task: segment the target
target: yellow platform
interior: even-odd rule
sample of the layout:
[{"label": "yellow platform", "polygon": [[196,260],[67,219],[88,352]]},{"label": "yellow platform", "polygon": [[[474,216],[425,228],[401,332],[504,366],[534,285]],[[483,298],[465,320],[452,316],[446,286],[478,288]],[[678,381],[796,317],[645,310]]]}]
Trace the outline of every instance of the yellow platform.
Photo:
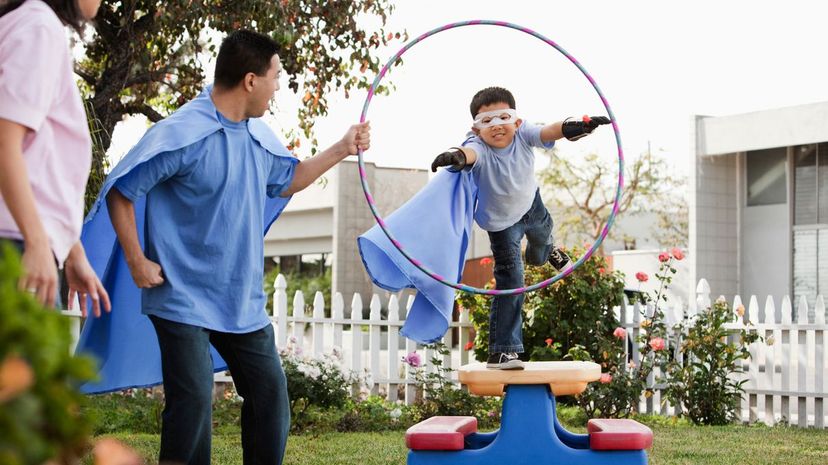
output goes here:
[{"label": "yellow platform", "polygon": [[485,363],[474,363],[462,366],[459,370],[459,381],[468,386],[469,391],[474,394],[484,396],[499,396],[503,394],[504,386],[512,384],[549,384],[555,396],[579,394],[586,389],[587,383],[599,380],[601,375],[601,367],[597,363],[580,361],[551,361],[547,362],[525,362],[525,370],[507,370],[487,369]]}]

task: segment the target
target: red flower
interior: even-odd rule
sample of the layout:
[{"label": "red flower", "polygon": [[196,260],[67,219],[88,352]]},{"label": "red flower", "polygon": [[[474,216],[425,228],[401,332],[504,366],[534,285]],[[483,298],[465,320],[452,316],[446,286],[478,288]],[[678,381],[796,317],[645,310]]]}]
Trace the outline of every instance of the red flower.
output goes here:
[{"label": "red flower", "polygon": [[474,344],[473,341],[470,341],[466,343],[464,347],[465,350],[468,351],[474,348]]},{"label": "red flower", "polygon": [[612,376],[608,373],[603,373],[600,378],[600,382],[603,384],[607,384],[611,382],[612,380]]},{"label": "red flower", "polygon": [[488,265],[492,263],[492,259],[488,257],[484,257],[479,261],[480,265],[484,266]]},{"label": "red flower", "polygon": [[599,274],[603,275],[603,274],[607,273],[606,272],[605,268],[602,267],[598,269]]},{"label": "red flower", "polygon": [[666,252],[663,252],[659,254],[658,259],[661,262],[665,262],[669,260],[671,255]]},{"label": "red flower", "polygon": [[649,278],[647,274],[643,272],[637,272],[635,275],[636,279],[640,282],[647,282]]},{"label": "red flower", "polygon": [[547,338],[545,341],[545,342],[549,348],[552,344],[553,343],[553,339],[551,338]]},{"label": "red flower", "polygon": [[655,351],[657,351],[664,350],[666,346],[664,339],[659,337],[654,337],[656,338],[652,338],[649,342],[650,347]]},{"label": "red flower", "polygon": [[682,260],[685,256],[681,249],[677,247],[675,247],[671,249],[671,253],[673,257],[677,260]]},{"label": "red flower", "polygon": [[613,332],[613,336],[619,339],[621,339],[625,338],[627,333],[625,329],[621,327],[617,327]]}]

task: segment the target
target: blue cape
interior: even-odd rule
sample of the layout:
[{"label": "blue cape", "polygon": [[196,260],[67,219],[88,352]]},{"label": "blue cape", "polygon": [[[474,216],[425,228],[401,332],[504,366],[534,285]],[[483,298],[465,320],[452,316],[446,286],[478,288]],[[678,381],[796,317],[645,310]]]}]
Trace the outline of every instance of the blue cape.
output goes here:
[{"label": "blue cape", "polygon": [[[208,86],[197,98],[187,103],[167,118],[154,125],[109,174],[85,221],[81,239],[90,262],[109,294],[113,312],[103,314],[101,318],[88,318],[85,322],[75,353],[91,355],[100,361],[100,381],[81,385],[81,391],[88,393],[101,393],[135,387],[153,386],[162,382],[160,351],[155,331],[148,317],[141,313],[141,293],[134,283],[111,224],[105,199],[107,194],[117,180],[139,165],[161,153],[177,150],[197,142],[222,128],[210,96],[212,86]],[[294,158],[262,121],[252,118],[248,125],[249,134],[266,150],[274,156]],[[287,204],[290,198],[267,198],[264,215],[265,234]],[[145,197],[134,203],[139,240],[144,246]],[[215,371],[226,370],[226,364],[213,348],[212,354]]]},{"label": "blue cape", "polygon": [[[465,254],[472,231],[473,214],[476,202],[477,189],[470,172],[453,172],[442,169],[424,188],[385,220],[386,226],[410,256],[418,260],[435,273],[455,282],[460,281],[465,261]],[[384,289],[395,292],[405,288],[415,288],[418,292],[401,331],[404,336],[421,343],[435,342],[442,338],[449,326],[453,309],[454,289],[435,280],[414,266],[398,251],[379,227],[376,225],[357,239],[359,250],[365,267],[373,282]]]}]

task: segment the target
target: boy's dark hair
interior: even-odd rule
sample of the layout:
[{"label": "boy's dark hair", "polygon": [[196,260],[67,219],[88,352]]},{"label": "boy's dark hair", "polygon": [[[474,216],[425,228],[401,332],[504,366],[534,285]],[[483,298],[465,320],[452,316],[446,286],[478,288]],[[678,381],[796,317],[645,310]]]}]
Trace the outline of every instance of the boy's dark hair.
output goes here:
[{"label": "boy's dark hair", "polygon": [[229,35],[222,41],[217,58],[214,79],[215,84],[224,88],[233,88],[243,79],[246,74],[251,72],[262,77],[270,67],[272,57],[278,53],[280,49],[279,44],[266,35],[247,30],[239,30]]},{"label": "boy's dark hair", "polygon": [[[71,27],[80,34],[83,30],[83,26],[86,21],[81,12],[78,5],[77,0],[43,0],[47,5],[51,7],[62,23]],[[15,10],[25,2],[25,0],[13,0],[6,2],[0,1],[0,17]]]},{"label": "boy's dark hair", "polygon": [[476,93],[472,99],[470,106],[471,116],[474,118],[478,113],[481,107],[497,103],[507,103],[511,109],[516,109],[515,99],[511,92],[504,88],[498,87],[488,87]]}]

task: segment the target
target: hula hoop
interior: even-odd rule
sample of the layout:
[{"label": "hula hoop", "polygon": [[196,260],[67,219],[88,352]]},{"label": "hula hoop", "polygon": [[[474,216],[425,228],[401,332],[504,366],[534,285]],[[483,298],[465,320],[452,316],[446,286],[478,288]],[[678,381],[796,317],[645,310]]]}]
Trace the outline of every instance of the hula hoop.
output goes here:
[{"label": "hula hoop", "polygon": [[368,205],[378,225],[394,246],[407,260],[424,273],[440,283],[465,292],[487,295],[516,295],[544,288],[567,276],[589,259],[601,244],[612,226],[618,211],[623,187],[623,174],[624,160],[619,131],[616,120],[608,102],[595,81],[580,63],[555,42],[530,29],[508,22],[488,20],[473,20],[451,23],[431,30],[410,41],[388,60],[373,82],[368,92],[360,117],[360,123],[365,121],[370,102],[379,84],[392,64],[417,43],[437,33],[464,26],[481,25],[499,26],[514,29],[529,34],[554,47],[578,68],[594,88],[601,100],[611,120],[618,151],[618,180],[615,200],[611,213],[601,234],[588,251],[567,270],[543,281],[528,286],[511,289],[482,289],[451,281],[430,270],[423,264],[408,254],[404,248],[388,229],[383,219],[378,212],[368,184],[362,151],[358,151],[358,165],[361,184]]}]

